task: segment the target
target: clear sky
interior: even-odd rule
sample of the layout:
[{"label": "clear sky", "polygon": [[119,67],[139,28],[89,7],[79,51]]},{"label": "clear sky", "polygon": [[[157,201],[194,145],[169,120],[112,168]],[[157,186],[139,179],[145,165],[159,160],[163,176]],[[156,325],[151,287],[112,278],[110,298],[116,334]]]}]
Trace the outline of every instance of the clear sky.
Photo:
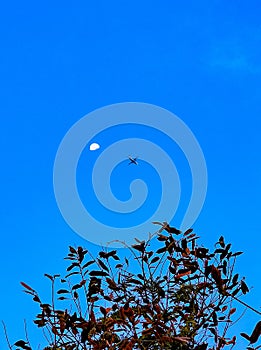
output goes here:
[{"label": "clear sky", "polygon": [[[204,244],[212,245],[222,233],[235,249],[245,251],[238,261],[238,271],[247,277],[248,285],[254,287],[249,296],[243,298],[260,311],[261,303],[260,260],[259,256],[260,234],[260,211],[261,179],[260,144],[261,50],[260,1],[227,1],[223,0],[203,1],[124,1],[79,1],[75,4],[68,1],[25,1],[4,3],[0,11],[1,43],[0,67],[1,85],[1,227],[1,304],[0,319],[5,321],[11,342],[24,337],[23,318],[27,319],[29,335],[35,345],[41,340],[41,332],[30,323],[38,310],[29,296],[23,293],[19,282],[23,280],[47,297],[50,289],[48,281],[43,278],[44,273],[54,274],[62,272],[68,245],[83,245],[95,254],[100,247],[82,238],[67,225],[58,208],[53,191],[53,169],[56,152],[66,132],[83,116],[106,105],[125,102],[142,102],[157,105],[177,115],[192,131],[200,144],[206,160],[208,172],[208,190],[203,210],[193,226]],[[133,126],[123,131],[113,127],[96,137],[102,148],[90,154],[87,147],[79,161],[77,178],[82,200],[99,220],[103,219],[122,227],[131,223],[130,216],[109,217],[109,213],[104,214],[87,185],[96,156],[103,152],[104,148],[123,137],[145,137],[144,129]],[[137,176],[147,182],[150,197],[135,219],[138,224],[153,210],[161,194],[160,179],[155,170],[142,159],[142,148],[138,153],[140,160],[138,167],[128,167],[127,157],[115,169],[112,180],[112,189],[119,200],[129,199],[129,182]],[[175,162],[181,183],[181,208],[172,222],[178,227],[191,190],[190,172],[185,157],[179,149],[156,131],[146,128],[146,135],[154,144],[158,142]],[[250,332],[259,318],[249,312],[235,327],[236,331]],[[1,328],[0,333],[0,349],[7,348]],[[247,344],[241,339],[236,350]]]}]

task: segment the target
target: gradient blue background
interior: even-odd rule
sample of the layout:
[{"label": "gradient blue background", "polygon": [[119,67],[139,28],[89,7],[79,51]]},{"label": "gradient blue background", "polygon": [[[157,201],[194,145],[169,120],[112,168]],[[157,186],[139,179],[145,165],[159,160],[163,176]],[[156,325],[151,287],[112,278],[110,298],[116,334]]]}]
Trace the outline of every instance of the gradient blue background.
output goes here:
[{"label": "gradient blue background", "polygon": [[[133,1],[129,2],[115,1],[78,1],[75,5],[67,1],[46,2],[18,1],[3,4],[0,13],[1,41],[0,69],[1,81],[1,250],[1,298],[0,319],[5,321],[11,342],[24,337],[23,318],[27,319],[29,333],[34,349],[42,339],[41,332],[30,323],[39,308],[22,291],[19,281],[25,281],[45,296],[49,295],[49,281],[43,278],[44,273],[61,273],[68,245],[83,245],[94,253],[100,248],[82,239],[67,226],[57,207],[53,193],[52,174],[55,155],[61,139],[72,125],[87,113],[109,104],[128,101],[146,102],[158,105],[178,115],[192,130],[202,147],[208,167],[209,183],[207,197],[203,210],[194,227],[205,245],[211,245],[222,233],[235,249],[244,251],[238,262],[238,271],[247,277],[248,285],[254,287],[249,296],[243,299],[261,311],[260,282],[260,131],[260,104],[261,52],[260,1],[167,1]],[[245,331],[249,334],[259,318],[250,311],[235,326],[235,332]],[[7,349],[2,328],[0,334],[0,349]],[[180,155],[180,167],[186,172],[186,164]],[[247,342],[240,339],[236,349],[241,349]]]}]

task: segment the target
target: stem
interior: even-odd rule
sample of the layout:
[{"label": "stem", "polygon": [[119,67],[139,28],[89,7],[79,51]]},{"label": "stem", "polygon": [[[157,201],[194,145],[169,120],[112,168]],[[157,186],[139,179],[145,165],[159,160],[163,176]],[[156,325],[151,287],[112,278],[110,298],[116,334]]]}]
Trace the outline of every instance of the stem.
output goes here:
[{"label": "stem", "polygon": [[261,315],[261,312],[260,312],[249,305],[236,297],[228,293],[227,295],[231,297],[240,303],[253,311],[258,314]]},{"label": "stem", "polygon": [[2,321],[3,326],[6,340],[8,345],[9,349],[12,349],[12,347],[9,341],[6,328],[5,323]]},{"label": "stem", "polygon": [[26,339],[30,347],[32,348],[29,340],[27,328],[26,320],[24,318],[24,326]]},{"label": "stem", "polygon": [[[52,284],[52,292],[51,290],[52,296],[52,307],[54,315],[53,314],[54,327],[56,324],[56,319],[55,310],[54,295],[54,279],[53,277]],[[54,334],[54,342],[55,346],[57,345],[56,342],[56,334]]]}]

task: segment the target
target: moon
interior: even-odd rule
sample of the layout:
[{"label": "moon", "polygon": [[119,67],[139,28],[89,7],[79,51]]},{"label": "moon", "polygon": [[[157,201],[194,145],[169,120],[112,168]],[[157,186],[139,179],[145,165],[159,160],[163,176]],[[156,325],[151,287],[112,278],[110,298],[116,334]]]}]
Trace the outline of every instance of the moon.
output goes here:
[{"label": "moon", "polygon": [[91,150],[89,151],[94,151],[100,148],[100,145],[97,143],[92,143],[89,148]]}]

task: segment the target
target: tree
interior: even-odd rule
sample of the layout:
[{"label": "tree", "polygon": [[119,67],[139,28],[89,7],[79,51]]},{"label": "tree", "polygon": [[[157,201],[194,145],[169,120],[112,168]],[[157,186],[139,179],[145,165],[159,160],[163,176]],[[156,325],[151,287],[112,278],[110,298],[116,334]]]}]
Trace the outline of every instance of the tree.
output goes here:
[{"label": "tree", "polygon": [[[66,276],[61,278],[60,275],[45,275],[51,282],[51,303],[44,303],[34,289],[25,283],[21,282],[25,292],[31,295],[40,308],[34,323],[45,331],[48,345],[43,350],[55,350],[90,349],[95,350],[110,349],[135,349],[216,350],[228,347],[232,348],[236,343],[236,336],[227,336],[228,330],[233,324],[234,315],[237,311],[234,304],[238,302],[248,307],[240,298],[249,291],[244,279],[238,273],[234,274],[235,260],[243,252],[231,252],[231,244],[226,244],[222,235],[212,251],[198,244],[199,237],[190,229],[183,233],[175,228],[169,226],[166,222],[162,224],[157,222],[162,227],[146,241],[140,241],[128,248],[131,253],[131,258],[121,260],[117,254],[117,250],[102,249],[96,258],[84,248],[69,247],[69,253],[65,259],[69,261]],[[255,343],[260,335],[261,322],[256,327],[255,335],[241,334],[251,343]],[[31,350],[29,341],[18,340],[15,344],[16,348]],[[155,234],[158,246],[156,252],[149,247]],[[57,303],[63,305],[57,309]]]}]

